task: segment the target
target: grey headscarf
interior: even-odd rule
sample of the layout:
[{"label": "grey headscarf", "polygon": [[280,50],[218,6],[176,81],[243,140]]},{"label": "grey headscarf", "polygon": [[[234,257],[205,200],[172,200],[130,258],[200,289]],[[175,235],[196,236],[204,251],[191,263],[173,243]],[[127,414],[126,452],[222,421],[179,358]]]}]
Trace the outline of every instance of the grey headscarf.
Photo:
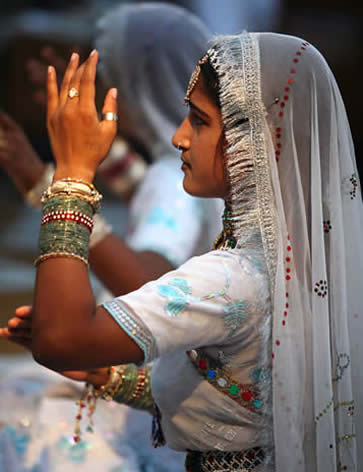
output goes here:
[{"label": "grey headscarf", "polygon": [[118,88],[122,109],[127,111],[136,136],[149,152],[154,161],[172,155],[178,156],[171,144],[171,137],[186,115],[183,105],[183,97],[196,62],[206,50],[209,34],[205,27],[197,17],[182,8],[162,3],[143,3],[135,5],[125,4],[109,11],[97,24],[96,45],[100,55],[100,74],[106,85]]}]

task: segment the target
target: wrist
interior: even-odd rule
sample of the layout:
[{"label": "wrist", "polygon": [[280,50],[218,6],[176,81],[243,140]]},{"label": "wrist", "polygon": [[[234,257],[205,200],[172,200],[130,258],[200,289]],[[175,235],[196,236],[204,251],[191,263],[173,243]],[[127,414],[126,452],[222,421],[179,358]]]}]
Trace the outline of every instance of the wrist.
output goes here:
[{"label": "wrist", "polygon": [[96,170],[94,170],[77,167],[63,166],[57,165],[53,180],[53,182],[65,178],[80,179],[85,181],[89,183],[92,183],[95,177]]}]

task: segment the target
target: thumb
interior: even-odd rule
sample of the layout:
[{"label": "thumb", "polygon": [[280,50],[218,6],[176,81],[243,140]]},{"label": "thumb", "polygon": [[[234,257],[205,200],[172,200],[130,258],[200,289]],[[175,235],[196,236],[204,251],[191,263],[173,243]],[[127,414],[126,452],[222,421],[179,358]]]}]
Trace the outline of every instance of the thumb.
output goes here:
[{"label": "thumb", "polygon": [[102,111],[103,119],[101,122],[102,131],[106,134],[113,139],[116,134],[117,130],[117,93],[118,93],[116,88],[111,88],[108,92],[105,98],[103,107]]}]

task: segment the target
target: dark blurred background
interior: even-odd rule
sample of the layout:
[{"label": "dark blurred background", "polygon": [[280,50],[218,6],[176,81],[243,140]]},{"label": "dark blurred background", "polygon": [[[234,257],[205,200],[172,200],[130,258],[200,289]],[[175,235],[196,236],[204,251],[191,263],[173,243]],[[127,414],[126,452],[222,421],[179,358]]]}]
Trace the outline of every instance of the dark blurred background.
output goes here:
[{"label": "dark blurred background", "polygon": [[[361,121],[363,107],[363,95],[360,87],[363,65],[363,36],[361,3],[348,0],[341,1],[309,0],[176,0],[167,2],[182,5],[198,14],[214,33],[236,33],[244,29],[252,31],[273,31],[292,34],[302,37],[316,46],[327,59],[337,79],[346,105],[354,140],[359,170],[362,178],[363,172],[362,160],[363,144]],[[48,161],[52,158],[45,129],[44,107],[32,100],[34,89],[27,76],[25,65],[30,58],[39,58],[40,47],[47,45],[55,47],[57,52],[67,57],[75,46],[79,46],[85,56],[91,49],[95,21],[110,7],[121,2],[114,0],[0,0],[0,107],[16,119],[23,127],[43,159]],[[36,237],[39,215],[25,208],[23,202],[4,173],[0,169],[0,193],[1,203],[0,226],[0,323],[4,322],[10,315],[14,307],[25,302],[30,303],[34,272],[30,265],[36,251]]]},{"label": "dark blurred background", "polygon": [[[258,31],[269,30],[298,35],[303,37],[320,49],[332,67],[342,92],[349,116],[360,169],[362,175],[362,134],[360,121],[363,99],[359,84],[361,79],[363,52],[362,6],[360,2],[348,0],[343,1],[309,0],[176,0],[168,2],[182,5],[197,13],[208,25],[214,33],[235,33],[245,28]],[[94,23],[106,9],[120,2],[119,0],[2,0],[0,8],[0,107],[8,112],[23,125],[36,147],[45,159],[51,159],[44,126],[44,109],[31,100],[32,86],[27,78],[24,65],[29,58],[38,57],[41,46],[48,44],[56,47],[58,52],[66,56],[75,45],[79,46],[87,53],[91,47]]]}]

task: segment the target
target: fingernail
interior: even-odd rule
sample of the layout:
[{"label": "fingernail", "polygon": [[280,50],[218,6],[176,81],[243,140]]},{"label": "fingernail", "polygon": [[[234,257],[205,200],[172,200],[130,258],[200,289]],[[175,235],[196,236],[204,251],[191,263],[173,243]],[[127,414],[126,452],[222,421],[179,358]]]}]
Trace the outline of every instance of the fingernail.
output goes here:
[{"label": "fingernail", "polygon": [[48,66],[48,73],[50,76],[53,72],[53,67],[52,66]]},{"label": "fingernail", "polygon": [[113,88],[111,91],[111,96],[115,99],[117,99],[118,92],[117,88]]},{"label": "fingernail", "polygon": [[72,53],[71,58],[72,63],[74,61],[75,61],[78,56],[78,54],[76,53]]},{"label": "fingernail", "polygon": [[94,56],[96,54],[97,50],[95,49],[94,48],[90,54],[90,57]]}]

